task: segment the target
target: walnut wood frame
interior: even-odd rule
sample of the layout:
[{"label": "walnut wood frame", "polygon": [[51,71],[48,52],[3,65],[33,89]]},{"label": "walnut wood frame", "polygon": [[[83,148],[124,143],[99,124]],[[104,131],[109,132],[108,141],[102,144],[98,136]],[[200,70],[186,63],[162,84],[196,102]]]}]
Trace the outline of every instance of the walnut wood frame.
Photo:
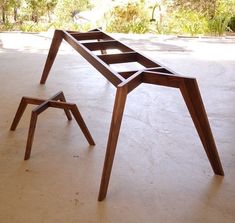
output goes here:
[{"label": "walnut wood frame", "polygon": [[[102,201],[106,196],[111,172],[121,124],[127,96],[130,92],[143,83],[176,88],[180,90],[203,145],[210,163],[215,174],[224,175],[223,169],[220,160],[204,106],[200,93],[196,79],[179,75],[159,63],[152,60],[130,48],[130,47],[120,42],[98,29],[83,33],[71,31],[55,30],[54,36],[50,48],[49,52],[43,72],[40,83],[45,85],[47,78],[56,56],[62,40],[66,41],[82,56],[92,65],[110,82],[117,88],[107,146],[98,200]],[[144,66],[144,69],[130,70],[123,72],[117,72],[110,67],[110,64],[121,63],[127,63],[130,62],[137,62]],[[122,53],[114,54],[106,54],[108,49],[118,49]],[[91,51],[101,50],[101,55],[97,55]]]},{"label": "walnut wood frame", "polygon": [[61,91],[56,94],[47,100],[36,98],[26,97],[22,97],[22,98],[17,111],[14,119],[11,126],[10,130],[14,131],[16,128],[28,104],[33,104],[38,106],[32,110],[30,123],[27,142],[26,147],[24,159],[27,160],[30,158],[31,151],[37,120],[39,114],[40,114],[48,108],[51,107],[62,109],[64,109],[66,115],[69,121],[72,120],[72,115],[71,117],[70,111],[71,111],[73,115],[81,129],[89,144],[91,145],[95,145],[95,143],[82,117],[76,105],[76,104],[66,102],[66,100],[62,91]]}]

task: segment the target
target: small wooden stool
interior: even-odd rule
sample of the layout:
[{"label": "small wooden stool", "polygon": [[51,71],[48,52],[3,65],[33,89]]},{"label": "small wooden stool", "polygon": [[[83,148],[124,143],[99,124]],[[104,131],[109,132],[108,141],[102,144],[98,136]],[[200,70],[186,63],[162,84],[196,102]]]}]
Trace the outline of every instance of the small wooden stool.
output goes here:
[{"label": "small wooden stool", "polygon": [[27,97],[22,97],[21,101],[12,124],[10,130],[14,131],[16,128],[28,104],[33,104],[38,105],[37,107],[32,110],[31,118],[30,123],[27,142],[25,154],[24,159],[27,160],[30,158],[31,151],[36,125],[38,115],[47,109],[47,108],[52,107],[62,109],[64,109],[66,115],[69,121],[72,120],[72,115],[71,117],[70,111],[71,111],[73,115],[81,129],[89,144],[91,145],[95,145],[95,143],[82,117],[76,105],[77,104],[66,102],[64,95],[62,91],[61,91],[56,94],[47,100],[35,98]]}]

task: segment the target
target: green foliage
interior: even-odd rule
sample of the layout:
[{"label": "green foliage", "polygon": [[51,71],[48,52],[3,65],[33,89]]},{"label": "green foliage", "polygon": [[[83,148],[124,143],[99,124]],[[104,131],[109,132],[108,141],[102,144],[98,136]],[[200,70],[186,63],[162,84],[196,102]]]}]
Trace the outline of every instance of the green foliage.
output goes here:
[{"label": "green foliage", "polygon": [[67,22],[71,22],[74,14],[92,8],[92,5],[91,5],[89,0],[79,0],[81,1],[75,0],[58,0],[58,2],[55,9],[55,15],[59,21]]},{"label": "green foliage", "polygon": [[[1,15],[0,19],[0,30],[19,30],[27,32],[31,31],[32,32],[46,31],[50,28],[72,29],[87,30],[91,25],[88,23],[81,25],[76,24],[73,20],[73,16],[78,12],[91,8],[90,0],[26,0],[0,0],[0,11]],[[1,23],[2,19],[2,25]]]},{"label": "green foliage", "polygon": [[50,28],[57,29],[63,29],[77,31],[75,30],[82,31],[87,31],[93,28],[94,28],[92,24],[90,23],[80,24],[72,22],[73,21],[69,22],[57,21],[53,23],[52,23],[50,27]]},{"label": "green foliage", "polygon": [[44,9],[46,8],[45,1],[43,0],[27,0],[26,3],[27,1],[28,8],[31,15],[31,18],[33,22],[38,22],[39,18],[44,15],[46,10]]},{"label": "green foliage", "polygon": [[218,0],[216,4],[216,6],[215,13],[213,18],[209,19],[208,24],[209,33],[215,35],[217,35],[222,36],[229,28],[228,29],[230,19],[235,13],[235,0]]},{"label": "green foliage", "polygon": [[171,20],[169,19],[164,19],[162,22],[158,21],[152,21],[149,26],[149,31],[150,33],[163,34],[168,34],[177,33],[175,25],[172,19]]},{"label": "green foliage", "polygon": [[50,14],[56,5],[57,4],[57,0],[27,0],[28,8],[32,15],[32,21],[37,22],[38,22],[40,18],[46,14],[48,15],[49,22],[50,20]]},{"label": "green foliage", "polygon": [[40,22],[36,23],[32,21],[28,21],[24,22],[24,23],[20,25],[19,29],[24,32],[36,32],[47,31],[51,26],[51,24],[45,23],[47,24],[43,23]]},{"label": "green foliage", "polygon": [[235,15],[235,0],[217,0],[217,3],[215,12],[215,16],[221,16],[225,18],[231,17]]},{"label": "green foliage", "polygon": [[209,21],[208,25],[210,33],[215,35],[222,36],[228,28],[229,18],[226,18],[222,16],[217,16],[215,17]]},{"label": "green foliage", "polygon": [[106,16],[106,22],[107,20],[106,29],[107,31],[112,32],[134,33],[145,33],[149,30],[148,29],[150,18],[146,9],[145,8],[143,3],[131,2],[128,3],[123,5],[119,5],[113,8]]},{"label": "green foliage", "polygon": [[12,1],[10,0],[8,1],[4,0],[0,0],[1,17],[1,18],[3,22],[4,23],[8,23],[7,11],[9,10],[12,4]]},{"label": "green foliage", "polygon": [[207,17],[211,18],[214,17],[215,12],[217,4],[218,1],[221,1],[219,0],[209,0],[211,1],[203,0],[174,0],[171,6],[170,7],[171,10],[175,11],[182,10],[188,12],[188,11],[199,12],[199,14],[205,16],[203,17]]},{"label": "green foliage", "polygon": [[7,22],[3,23],[5,24],[0,24],[0,30],[7,31],[15,30],[14,29],[14,24]]},{"label": "green foliage", "polygon": [[208,22],[207,20],[204,16],[199,13],[195,11],[182,9],[177,11],[171,12],[171,16],[166,16],[162,18],[162,21],[157,21],[153,23],[152,22],[152,27],[155,27],[155,32],[161,34],[184,34],[194,36],[200,34],[207,33],[208,27]]},{"label": "green foliage", "polygon": [[[223,35],[227,30],[231,31],[235,31],[235,0],[212,0],[208,1],[204,0],[162,0],[158,1],[142,0],[127,0],[123,1],[115,0],[110,1],[106,0],[25,0],[0,0],[0,30],[44,31],[48,29],[59,29],[78,30],[85,31],[99,25],[104,27],[105,23],[106,30],[110,32],[137,33],[144,33],[148,32],[160,34],[184,34],[193,36],[201,34]],[[75,17],[77,13],[91,9],[93,6],[91,2],[97,5],[106,4],[104,8],[112,7],[108,13],[106,13],[103,19],[95,23],[87,22],[79,24]]]},{"label": "green foliage", "polygon": [[189,34],[193,36],[200,34],[209,34],[222,36],[228,29],[228,23],[231,16],[235,14],[235,0],[214,0],[210,1],[194,0],[175,0],[167,3],[167,13],[161,22],[157,21],[155,24],[156,33],[162,33],[166,34],[170,33],[179,34]]},{"label": "green foliage", "polygon": [[177,21],[174,31],[177,33],[189,34],[192,36],[196,36],[194,35],[205,33],[206,31],[207,25],[207,21],[204,16],[197,12],[193,11],[187,11],[183,10],[178,12],[175,14],[175,21]]}]

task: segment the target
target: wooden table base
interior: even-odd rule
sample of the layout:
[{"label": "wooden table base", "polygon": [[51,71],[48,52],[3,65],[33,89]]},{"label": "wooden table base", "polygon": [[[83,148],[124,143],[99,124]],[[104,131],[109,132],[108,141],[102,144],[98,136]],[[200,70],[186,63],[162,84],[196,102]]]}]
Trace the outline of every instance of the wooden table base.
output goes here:
[{"label": "wooden table base", "polygon": [[[101,201],[106,197],[110,176],[116,148],[127,95],[133,90],[141,84],[150,84],[176,88],[180,90],[205,150],[213,170],[215,174],[224,175],[223,169],[220,160],[203,103],[197,83],[196,78],[182,76],[157,62],[154,61],[139,53],[122,43],[116,40],[107,34],[98,29],[83,33],[72,31],[55,30],[54,36],[51,45],[40,83],[45,85],[47,78],[56,56],[62,40],[66,41],[81,55],[92,65],[110,82],[117,88],[111,124],[107,146],[98,200]],[[136,62],[142,65],[144,69],[128,70],[124,72],[119,72],[111,68],[109,64],[124,63],[130,62]],[[108,54],[109,49],[115,49],[120,51],[120,53],[114,54]],[[97,55],[92,51],[100,51],[102,55]]]},{"label": "wooden table base", "polygon": [[12,124],[10,130],[15,130],[28,104],[33,104],[38,106],[32,110],[30,123],[27,142],[25,154],[24,159],[27,160],[30,158],[31,151],[37,120],[38,115],[40,114],[48,108],[51,107],[62,109],[64,109],[66,115],[69,121],[73,119],[70,113],[71,112],[76,120],[82,131],[87,140],[90,145],[95,145],[95,143],[82,117],[76,105],[76,104],[66,102],[64,95],[62,91],[61,91],[56,94],[47,100],[40,99],[36,98],[27,97],[23,97],[20,103],[14,119]]}]

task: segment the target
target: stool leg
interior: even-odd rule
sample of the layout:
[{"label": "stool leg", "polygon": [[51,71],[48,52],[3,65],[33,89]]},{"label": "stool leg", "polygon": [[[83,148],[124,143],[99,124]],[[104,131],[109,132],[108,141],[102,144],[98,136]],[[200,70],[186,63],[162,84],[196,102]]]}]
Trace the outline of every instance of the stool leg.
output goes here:
[{"label": "stool leg", "polygon": [[10,128],[10,130],[14,131],[16,128],[25,110],[27,106],[27,105],[26,101],[24,97],[22,97],[22,98],[17,111],[15,115],[14,119]]},{"label": "stool leg", "polygon": [[180,89],[193,121],[198,133],[205,150],[206,153],[211,164],[213,170],[215,174],[222,175],[224,175],[224,173],[216,146],[212,133],[207,116],[203,103],[197,83],[196,79],[184,79],[184,82],[180,85]]},{"label": "stool leg", "polygon": [[111,125],[109,135],[106,152],[101,182],[100,187],[98,200],[101,201],[106,197],[108,186],[112,168],[114,157],[118,139],[120,129],[126,100],[128,91],[126,87],[118,87],[116,92],[116,96],[115,101],[113,112]]},{"label": "stool leg", "polygon": [[[66,115],[69,121],[72,120],[72,117],[70,113],[69,109],[64,109]],[[62,102],[66,102],[66,100],[63,92],[61,92],[60,97],[60,99]]]},{"label": "stool leg", "polygon": [[83,133],[90,145],[95,145],[95,143],[85,123],[76,105],[75,105],[71,107],[71,111],[73,115],[81,129]]},{"label": "stool leg", "polygon": [[30,123],[29,129],[27,142],[26,149],[25,153],[24,160],[28,160],[30,158],[31,150],[33,142],[36,125],[37,119],[38,114],[36,112],[32,111]]}]

